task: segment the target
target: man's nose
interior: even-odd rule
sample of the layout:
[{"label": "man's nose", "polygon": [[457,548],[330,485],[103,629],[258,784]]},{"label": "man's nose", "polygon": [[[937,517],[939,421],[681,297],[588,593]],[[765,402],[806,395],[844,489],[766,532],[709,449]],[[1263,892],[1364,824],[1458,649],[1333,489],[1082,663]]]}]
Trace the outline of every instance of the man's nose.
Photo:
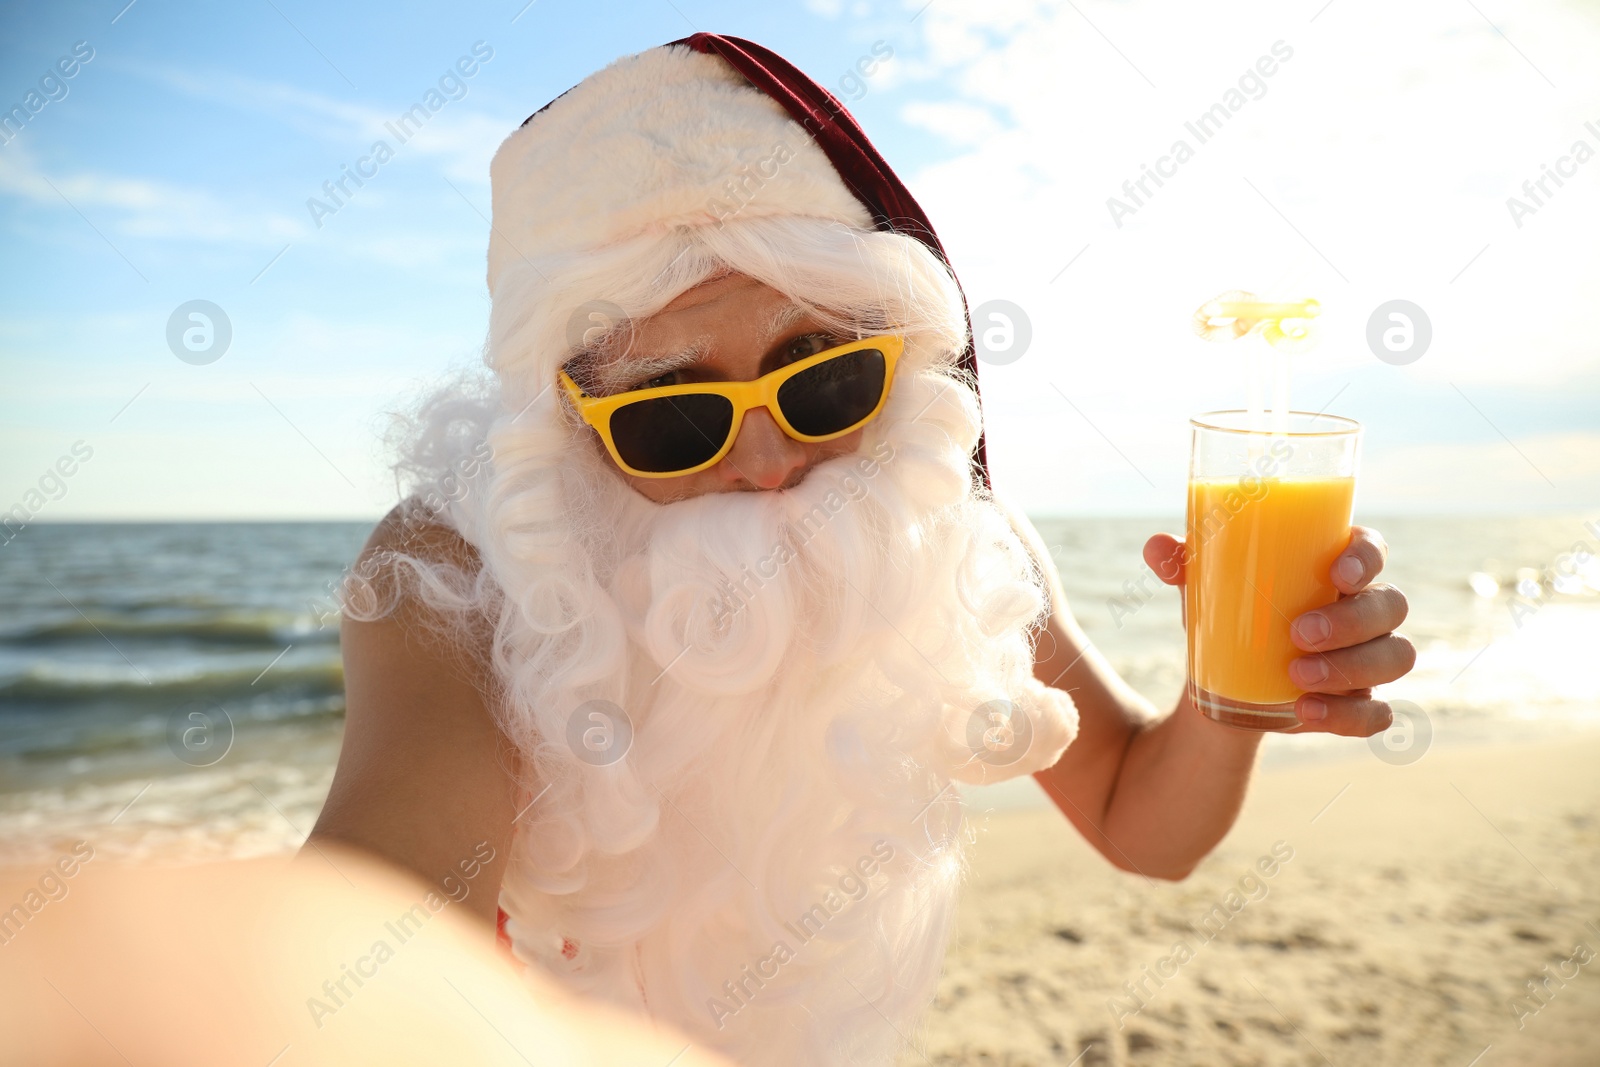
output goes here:
[{"label": "man's nose", "polygon": [[741,477],[759,489],[772,489],[781,485],[798,469],[804,466],[807,460],[805,444],[787,436],[766,408],[758,407],[747,412],[733,447],[723,461],[732,468],[728,473],[731,480]]}]

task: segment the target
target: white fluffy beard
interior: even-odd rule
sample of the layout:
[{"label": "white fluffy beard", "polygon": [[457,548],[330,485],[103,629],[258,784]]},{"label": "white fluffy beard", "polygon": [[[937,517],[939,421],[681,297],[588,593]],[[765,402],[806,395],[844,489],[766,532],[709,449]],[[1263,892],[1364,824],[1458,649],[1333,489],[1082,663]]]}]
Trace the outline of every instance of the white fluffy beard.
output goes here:
[{"label": "white fluffy beard", "polygon": [[[580,461],[588,502],[613,518],[586,548],[591,567],[627,637],[601,688],[551,697],[567,705],[544,723],[586,713],[575,701],[602,693],[622,709],[634,733],[625,757],[597,767],[570,756],[573,732],[543,738],[551,788],[521,820],[501,898],[517,953],[583,992],[636,1008],[745,1064],[889,1064],[931,999],[947,944],[962,866],[960,798],[950,781],[993,782],[1052,765],[1077,732],[1077,713],[1065,694],[1034,681],[1029,631],[1045,601],[1025,550],[996,506],[971,490],[966,462],[978,424],[970,391],[932,373],[921,377],[870,428],[860,452],[819,463],[793,490],[710,494],[662,506],[644,500],[599,462]],[[934,401],[957,409],[945,420],[891,418]]]}]

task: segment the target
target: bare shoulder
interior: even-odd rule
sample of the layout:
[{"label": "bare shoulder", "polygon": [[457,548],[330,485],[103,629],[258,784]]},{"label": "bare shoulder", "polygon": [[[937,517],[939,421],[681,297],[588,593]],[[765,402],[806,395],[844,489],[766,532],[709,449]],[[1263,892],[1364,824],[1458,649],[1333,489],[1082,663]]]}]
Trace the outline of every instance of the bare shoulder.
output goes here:
[{"label": "bare shoulder", "polygon": [[347,657],[353,641],[357,647],[369,642],[392,643],[400,639],[409,649],[442,656],[477,675],[487,670],[488,635],[481,623],[473,627],[471,617],[451,617],[418,595],[418,569],[428,566],[436,577],[464,591],[482,566],[476,549],[455,530],[409,500],[395,507],[376,525],[348,573],[342,589],[343,611],[341,634]]},{"label": "bare shoulder", "polygon": [[490,681],[486,632],[470,618],[445,612],[419,595],[416,569],[397,561],[406,560],[424,566],[444,565],[443,580],[464,583],[471,581],[482,564],[477,552],[458,532],[407,502],[391,510],[374,528],[344,584],[345,612],[341,622],[341,649],[345,663],[347,691],[383,681],[383,691],[392,696],[397,685],[410,692],[450,698],[425,700],[350,701],[347,719],[378,715],[393,725],[397,715],[457,717],[486,710]]},{"label": "bare shoulder", "polygon": [[471,574],[481,566],[481,560],[475,548],[454,529],[413,501],[405,501],[391,509],[376,525],[363,546],[352,572],[357,579],[370,579],[386,574],[390,562],[399,557],[409,557],[432,564],[447,564]]},{"label": "bare shoulder", "polygon": [[478,553],[455,529],[440,521],[416,501],[405,501],[395,506],[378,522],[363,548],[363,554],[375,552],[406,552],[473,566],[478,562]]}]

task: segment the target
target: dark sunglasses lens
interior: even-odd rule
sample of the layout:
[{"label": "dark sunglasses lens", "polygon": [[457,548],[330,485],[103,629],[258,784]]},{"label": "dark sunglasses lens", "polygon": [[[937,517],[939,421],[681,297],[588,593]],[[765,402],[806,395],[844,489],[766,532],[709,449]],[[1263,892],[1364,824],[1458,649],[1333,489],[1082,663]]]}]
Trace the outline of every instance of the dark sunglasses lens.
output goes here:
[{"label": "dark sunglasses lens", "polygon": [[628,465],[639,471],[651,473],[667,473],[689,469],[708,460],[727,442],[733,419],[733,405],[726,397],[708,394],[686,394],[643,400],[620,407],[610,416],[610,429],[618,453]]},{"label": "dark sunglasses lens", "polygon": [[886,378],[886,361],[882,352],[874,349],[862,349],[826,361],[789,379],[778,389],[778,403],[789,422],[799,433],[809,436],[823,436],[836,433],[864,420],[878,404],[884,393]]}]

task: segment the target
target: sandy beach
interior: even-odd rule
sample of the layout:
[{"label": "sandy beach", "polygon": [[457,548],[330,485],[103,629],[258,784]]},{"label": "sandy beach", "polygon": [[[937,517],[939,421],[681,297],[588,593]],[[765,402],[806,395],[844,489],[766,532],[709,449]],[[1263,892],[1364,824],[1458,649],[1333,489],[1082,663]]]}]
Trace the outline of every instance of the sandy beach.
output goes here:
[{"label": "sandy beach", "polygon": [[[1054,810],[1001,811],[972,817],[978,832],[956,937],[933,1010],[904,1064],[1248,1065],[1594,1065],[1600,1059],[1600,903],[1592,888],[1600,869],[1600,734],[1562,741],[1433,751],[1411,766],[1390,766],[1353,741],[1352,759],[1262,771],[1234,830],[1184,883],[1153,882],[1112,869]],[[1545,982],[1531,999],[1527,981]]]}]

